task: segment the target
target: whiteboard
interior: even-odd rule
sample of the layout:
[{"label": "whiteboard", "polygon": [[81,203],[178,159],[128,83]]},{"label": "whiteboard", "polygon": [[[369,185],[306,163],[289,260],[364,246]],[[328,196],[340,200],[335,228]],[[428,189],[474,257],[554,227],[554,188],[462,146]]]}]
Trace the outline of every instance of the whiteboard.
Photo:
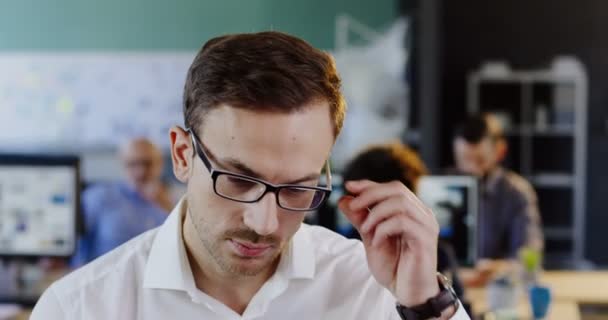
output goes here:
[{"label": "whiteboard", "polygon": [[168,148],[168,130],[172,125],[183,125],[182,106],[182,92],[188,68],[195,56],[195,52],[164,52],[160,53],[116,52],[93,53],[79,52],[59,53],[0,53],[0,150],[91,150],[113,148],[126,139],[137,136],[146,136],[163,147]]}]

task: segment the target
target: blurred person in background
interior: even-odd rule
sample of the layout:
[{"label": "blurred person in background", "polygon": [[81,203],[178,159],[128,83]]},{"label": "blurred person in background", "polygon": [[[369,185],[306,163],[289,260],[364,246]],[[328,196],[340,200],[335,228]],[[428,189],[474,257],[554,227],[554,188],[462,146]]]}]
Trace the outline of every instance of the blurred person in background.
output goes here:
[{"label": "blurred person in background", "polygon": [[486,282],[491,276],[517,258],[520,250],[525,247],[541,251],[543,247],[543,237],[536,193],[528,181],[516,173],[501,166],[501,162],[505,159],[508,150],[508,146],[500,123],[494,115],[484,113],[471,117],[458,128],[453,140],[453,149],[457,172],[479,177],[481,194],[477,237],[479,262],[477,275],[470,280],[471,285],[480,285]]},{"label": "blurred person in background", "polygon": [[79,240],[77,251],[72,260],[73,266],[79,266],[85,264],[144,232],[162,224],[173,206],[168,188],[161,179],[163,164],[162,152],[157,146],[147,139],[143,138],[136,138],[121,146],[119,150],[119,157],[125,173],[125,180],[120,182],[95,184],[84,191],[82,197],[82,202],[84,217],[84,233]]}]

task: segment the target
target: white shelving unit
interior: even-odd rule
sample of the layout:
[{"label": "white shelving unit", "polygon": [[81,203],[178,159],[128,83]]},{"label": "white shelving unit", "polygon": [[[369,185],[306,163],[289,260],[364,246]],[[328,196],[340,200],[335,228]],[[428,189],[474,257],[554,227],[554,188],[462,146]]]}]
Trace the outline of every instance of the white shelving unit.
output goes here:
[{"label": "white shelving unit", "polygon": [[[469,75],[467,93],[468,112],[472,114],[480,112],[493,112],[499,114],[506,126],[505,131],[511,147],[510,153],[517,155],[512,159],[511,168],[526,177],[536,189],[539,194],[539,202],[543,222],[561,221],[556,224],[544,224],[544,232],[547,245],[547,257],[563,257],[574,263],[584,260],[585,193],[586,181],[588,81],[583,65],[574,58],[561,58],[555,60],[551,68],[543,70],[512,70],[504,64],[488,64]],[[559,190],[559,196],[551,195],[553,190]],[[543,211],[543,208],[552,208],[551,212]],[[566,250],[556,250],[556,248],[570,247]],[[551,242],[559,244],[552,247]],[[560,214],[561,219],[554,219]]]}]

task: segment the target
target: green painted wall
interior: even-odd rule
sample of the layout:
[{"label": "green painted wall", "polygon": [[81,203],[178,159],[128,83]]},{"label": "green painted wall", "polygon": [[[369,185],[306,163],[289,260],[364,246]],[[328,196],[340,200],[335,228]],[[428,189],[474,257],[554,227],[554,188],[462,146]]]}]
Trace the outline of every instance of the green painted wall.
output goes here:
[{"label": "green painted wall", "polygon": [[279,0],[118,0],[0,0],[0,50],[93,50],[182,49],[191,50],[198,49],[205,41],[214,36],[227,33],[260,31],[272,29],[287,32],[301,37],[309,41],[315,46],[326,49],[334,48],[334,27],[336,14],[344,12],[373,27],[387,26],[397,15],[397,0],[307,0],[303,1]]}]

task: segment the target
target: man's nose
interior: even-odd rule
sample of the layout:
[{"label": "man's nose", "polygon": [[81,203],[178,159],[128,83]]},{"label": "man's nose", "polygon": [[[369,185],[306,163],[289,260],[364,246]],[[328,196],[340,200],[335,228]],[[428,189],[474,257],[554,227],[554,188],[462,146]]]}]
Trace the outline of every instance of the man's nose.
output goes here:
[{"label": "man's nose", "polygon": [[249,205],[244,215],[244,223],[251,229],[260,235],[263,236],[269,235],[277,231],[278,227],[278,206],[275,193],[269,192],[261,199],[256,203]]}]

